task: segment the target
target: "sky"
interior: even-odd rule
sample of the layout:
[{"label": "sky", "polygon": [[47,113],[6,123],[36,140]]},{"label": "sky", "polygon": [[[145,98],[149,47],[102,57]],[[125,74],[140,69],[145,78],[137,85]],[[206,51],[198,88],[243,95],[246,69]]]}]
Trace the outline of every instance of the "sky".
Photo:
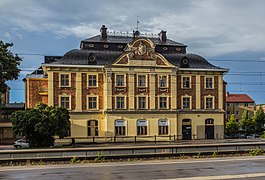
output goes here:
[{"label": "sky", "polygon": [[161,30],[166,30],[168,38],[184,44],[188,45],[187,52],[198,54],[204,57],[211,63],[217,66],[230,69],[229,73],[224,76],[224,79],[227,83],[227,89],[230,93],[247,94],[257,103],[265,103],[265,13],[264,9],[265,5],[265,1],[261,0],[184,0],[129,0],[36,0],[0,0],[0,40],[7,42],[13,42],[12,52],[18,54],[23,60],[20,67],[21,71],[19,79],[8,83],[11,88],[11,102],[25,102],[25,95],[24,84],[22,80],[26,74],[30,73],[37,68],[43,63],[44,55],[63,55],[69,50],[78,48],[81,40],[100,34],[99,29],[103,24],[107,26],[109,31],[116,31],[131,32],[136,29],[137,15],[139,18],[139,31],[158,34]]}]

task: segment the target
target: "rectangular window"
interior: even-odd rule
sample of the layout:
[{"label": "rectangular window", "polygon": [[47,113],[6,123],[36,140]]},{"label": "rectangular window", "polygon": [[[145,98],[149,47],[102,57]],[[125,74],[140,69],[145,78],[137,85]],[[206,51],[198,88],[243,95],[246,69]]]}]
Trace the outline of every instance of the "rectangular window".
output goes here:
[{"label": "rectangular window", "polygon": [[146,97],[138,97],[138,109],[146,109]]},{"label": "rectangular window", "polygon": [[206,97],[206,109],[213,109],[213,98],[211,97]]},{"label": "rectangular window", "polygon": [[116,75],[116,86],[122,86],[123,87],[125,85],[124,80],[124,75]]},{"label": "rectangular window", "polygon": [[166,120],[159,120],[158,125],[158,132],[159,130],[158,134],[161,135],[168,135],[168,121]]},{"label": "rectangular window", "polygon": [[227,114],[230,115],[230,111],[227,111]]},{"label": "rectangular window", "polygon": [[69,109],[70,108],[69,97],[61,97],[60,99],[61,103],[61,107],[65,107],[63,108]]},{"label": "rectangular window", "polygon": [[239,103],[235,103],[235,106],[239,106]]},{"label": "rectangular window", "polygon": [[167,97],[159,97],[159,108],[162,109],[167,109],[168,108],[167,105]]},{"label": "rectangular window", "polygon": [[160,76],[159,79],[159,87],[167,87],[167,76]]},{"label": "rectangular window", "polygon": [[116,97],[116,108],[119,109],[124,109],[125,107],[125,98],[123,97]]},{"label": "rectangular window", "polygon": [[182,78],[183,82],[183,88],[188,89],[186,88],[190,88],[190,77],[184,77]]},{"label": "rectangular window", "polygon": [[236,111],[236,115],[240,114],[239,113],[239,111]]},{"label": "rectangular window", "polygon": [[88,86],[91,87],[96,87],[97,85],[97,75],[89,75],[88,78]]},{"label": "rectangular window", "polygon": [[245,103],[244,106],[247,107],[249,106],[249,103]]},{"label": "rectangular window", "polygon": [[213,78],[208,77],[207,76],[205,80],[206,82],[205,81],[206,89],[212,89],[213,87]]},{"label": "rectangular window", "polygon": [[144,75],[139,75],[138,78],[138,87],[146,87],[146,76]]},{"label": "rectangular window", "polygon": [[226,106],[229,107],[230,107],[230,103],[227,103]]},{"label": "rectangular window", "polygon": [[97,109],[97,97],[88,97],[88,109]]},{"label": "rectangular window", "polygon": [[70,86],[69,81],[69,74],[61,74],[60,76],[61,84],[59,84],[63,87],[69,87]]},{"label": "rectangular window", "polygon": [[137,135],[147,135],[147,121],[145,120],[138,120],[137,123]]},{"label": "rectangular window", "polygon": [[183,109],[190,109],[190,97],[184,97],[183,100]]}]

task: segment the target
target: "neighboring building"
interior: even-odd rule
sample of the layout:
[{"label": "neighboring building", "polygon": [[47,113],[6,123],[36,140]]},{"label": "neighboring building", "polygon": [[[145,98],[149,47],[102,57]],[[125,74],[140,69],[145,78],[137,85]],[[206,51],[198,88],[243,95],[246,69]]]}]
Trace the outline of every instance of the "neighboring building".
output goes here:
[{"label": "neighboring building", "polygon": [[242,115],[245,110],[247,111],[249,116],[251,117],[254,115],[255,105],[255,101],[246,94],[230,94],[228,91],[226,94],[226,103],[227,115],[227,119],[229,119],[233,113],[238,122],[241,120]]},{"label": "neighboring building", "polygon": [[81,41],[80,48],[71,50],[61,57],[45,57],[45,62],[40,69],[25,77],[26,93],[26,107],[34,107],[36,103],[42,102],[52,106],[62,106],[69,109],[71,118],[71,137],[91,137],[96,136],[101,137],[118,136],[122,137],[135,136],[174,136],[180,139],[204,139],[223,138],[224,134],[225,106],[225,84],[222,77],[228,70],[212,65],[204,58],[195,54],[186,53],[186,45],[167,39],[166,31],[161,31],[158,37],[142,37],[138,31],[134,32],[133,36],[125,35],[108,35],[106,26],[102,26],[100,35]]},{"label": "neighboring building", "polygon": [[2,101],[0,105],[0,144],[8,144],[13,143],[16,136],[13,132],[12,128],[12,124],[10,118],[12,113],[19,110],[24,110],[25,108],[25,104],[23,103],[10,103],[10,88],[8,87],[6,92],[2,97]]},{"label": "neighboring building", "polygon": [[256,112],[260,107],[260,105],[263,110],[265,113],[265,104],[257,104],[256,103],[254,112],[256,113]]},{"label": "neighboring building", "polygon": [[10,87],[7,86],[6,92],[3,94],[0,93],[0,97],[1,95],[0,100],[0,104],[8,104],[10,100]]}]

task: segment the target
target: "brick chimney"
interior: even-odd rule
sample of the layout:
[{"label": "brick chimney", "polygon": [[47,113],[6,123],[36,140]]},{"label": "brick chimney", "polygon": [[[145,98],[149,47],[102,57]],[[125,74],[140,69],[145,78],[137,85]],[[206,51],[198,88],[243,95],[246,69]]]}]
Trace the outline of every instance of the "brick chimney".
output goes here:
[{"label": "brick chimney", "polygon": [[102,39],[107,39],[107,29],[104,24],[103,26],[102,24],[101,30],[100,28],[101,36]]},{"label": "brick chimney", "polygon": [[159,38],[162,43],[167,41],[166,32],[168,32],[163,30],[158,34],[159,36]]}]

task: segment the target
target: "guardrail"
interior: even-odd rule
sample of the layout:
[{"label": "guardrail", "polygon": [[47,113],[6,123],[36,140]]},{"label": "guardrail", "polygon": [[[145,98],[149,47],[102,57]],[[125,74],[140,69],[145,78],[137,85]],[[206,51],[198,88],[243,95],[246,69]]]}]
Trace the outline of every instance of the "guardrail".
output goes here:
[{"label": "guardrail", "polygon": [[[84,144],[95,143],[99,143],[97,144],[104,143],[125,143],[123,142],[130,143],[136,143],[134,144],[141,142],[154,142],[155,144],[158,142],[166,142],[173,143],[182,142],[182,135],[158,135],[160,136],[155,135],[153,136],[112,136],[100,137],[96,136],[92,137],[73,137],[71,138],[69,137],[61,139],[57,138],[56,139],[57,142],[68,142],[69,144],[73,141],[76,143]],[[192,140],[194,140],[196,139],[196,135],[192,135]]]},{"label": "guardrail", "polygon": [[39,160],[63,160],[70,159],[73,157],[77,157],[81,159],[93,159],[99,156],[99,155],[105,158],[111,158],[134,157],[152,156],[173,155],[187,154],[208,153],[213,153],[242,152],[252,150],[257,148],[265,150],[265,142],[253,142],[251,143],[233,143],[211,144],[183,145],[166,145],[138,146],[116,147],[104,147],[82,148],[69,148],[47,149],[34,149],[12,150],[4,150],[0,151],[0,162],[13,161]]}]

